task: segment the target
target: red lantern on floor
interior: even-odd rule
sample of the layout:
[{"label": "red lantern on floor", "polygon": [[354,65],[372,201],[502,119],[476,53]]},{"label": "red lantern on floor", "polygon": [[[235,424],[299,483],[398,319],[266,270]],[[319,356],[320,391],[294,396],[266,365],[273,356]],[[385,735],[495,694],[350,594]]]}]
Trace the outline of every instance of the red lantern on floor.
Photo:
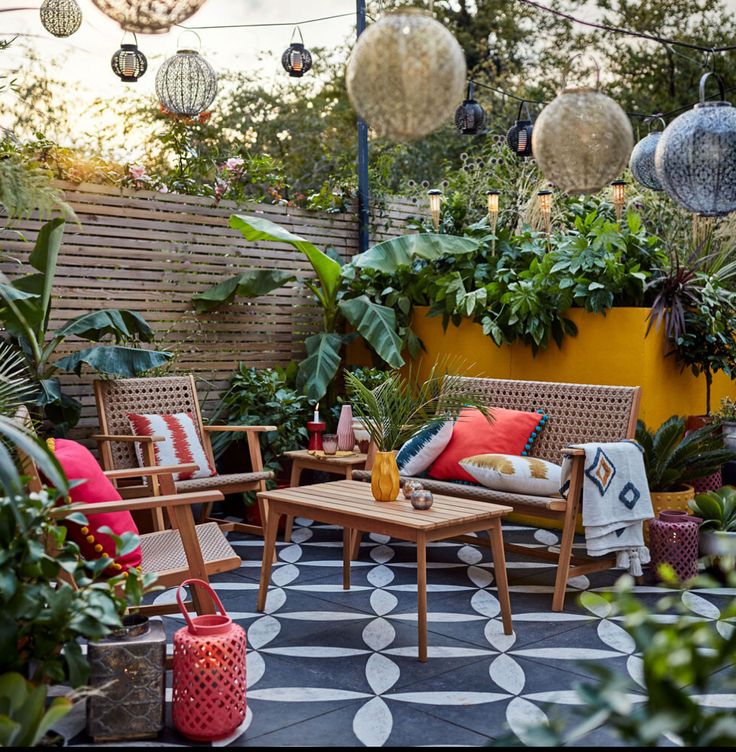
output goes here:
[{"label": "red lantern on floor", "polygon": [[699,528],[702,519],[690,515],[686,512],[681,510],[667,510],[659,512],[659,518],[649,521],[649,543],[651,551],[651,564],[655,571],[659,564],[666,563],[672,566],[678,578],[684,582],[696,576],[698,572]]},{"label": "red lantern on floor", "polygon": [[[199,579],[189,579],[182,583],[177,592],[177,601],[188,625],[177,631],[174,638],[172,714],[175,728],[187,738],[197,741],[212,741],[224,738],[232,734],[245,719],[246,709],[246,632],[226,614],[219,598],[209,584]],[[187,611],[182,600],[182,588],[187,584],[201,586],[207,589],[220,614],[192,617]]]}]

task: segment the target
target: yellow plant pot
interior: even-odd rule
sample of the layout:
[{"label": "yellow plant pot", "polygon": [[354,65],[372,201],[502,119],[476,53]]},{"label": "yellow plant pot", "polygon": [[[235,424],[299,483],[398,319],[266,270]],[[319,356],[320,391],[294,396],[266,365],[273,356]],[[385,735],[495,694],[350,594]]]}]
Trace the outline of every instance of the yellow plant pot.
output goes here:
[{"label": "yellow plant pot", "polygon": [[[652,503],[654,516],[655,520],[663,510],[674,510],[690,512],[688,502],[694,498],[695,492],[693,486],[685,485],[682,490],[678,491],[660,492],[650,492]],[[649,521],[645,521],[644,532],[645,541],[648,545],[649,539]]]},{"label": "yellow plant pot", "polygon": [[398,497],[400,486],[400,479],[399,472],[396,460],[396,453],[392,451],[388,452],[382,452],[380,451],[376,453],[371,473],[371,487],[373,496],[376,501],[385,502],[390,502],[395,501]]}]

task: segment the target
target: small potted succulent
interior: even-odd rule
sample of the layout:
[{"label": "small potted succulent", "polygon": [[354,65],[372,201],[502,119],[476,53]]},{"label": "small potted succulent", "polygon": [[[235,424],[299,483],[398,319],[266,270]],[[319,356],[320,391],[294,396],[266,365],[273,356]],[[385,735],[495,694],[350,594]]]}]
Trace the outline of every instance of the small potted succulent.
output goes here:
[{"label": "small potted succulent", "polygon": [[693,513],[703,520],[700,529],[700,543],[701,551],[706,555],[718,559],[720,568],[724,570],[733,570],[736,553],[736,489],[732,486],[725,486],[718,490],[699,494],[688,504]]},{"label": "small potted succulent", "polygon": [[736,453],[736,402],[729,397],[725,397],[721,399],[720,408],[716,414],[716,416],[720,423],[722,430],[723,441],[726,448]]}]

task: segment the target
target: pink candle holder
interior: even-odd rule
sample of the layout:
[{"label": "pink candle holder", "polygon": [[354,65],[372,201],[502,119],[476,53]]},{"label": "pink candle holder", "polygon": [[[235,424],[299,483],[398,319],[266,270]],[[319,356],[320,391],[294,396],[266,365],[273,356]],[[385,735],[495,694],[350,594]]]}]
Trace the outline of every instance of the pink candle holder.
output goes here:
[{"label": "pink candle holder", "polygon": [[326,429],[326,423],[323,421],[307,421],[307,427],[309,434],[309,439],[308,450],[323,450],[322,441],[322,433],[324,433]]}]

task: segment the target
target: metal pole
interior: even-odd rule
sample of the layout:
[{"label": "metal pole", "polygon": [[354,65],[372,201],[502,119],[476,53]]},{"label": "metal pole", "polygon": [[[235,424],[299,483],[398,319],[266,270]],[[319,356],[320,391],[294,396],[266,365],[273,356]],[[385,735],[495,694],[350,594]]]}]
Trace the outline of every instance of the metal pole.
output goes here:
[{"label": "metal pole", "polygon": [[[357,118],[357,137],[358,202],[359,236],[359,253],[367,250],[369,246],[370,203],[368,161],[368,127],[361,117]],[[366,7],[365,0],[356,0],[356,25],[358,38],[365,29],[366,23]]]}]

